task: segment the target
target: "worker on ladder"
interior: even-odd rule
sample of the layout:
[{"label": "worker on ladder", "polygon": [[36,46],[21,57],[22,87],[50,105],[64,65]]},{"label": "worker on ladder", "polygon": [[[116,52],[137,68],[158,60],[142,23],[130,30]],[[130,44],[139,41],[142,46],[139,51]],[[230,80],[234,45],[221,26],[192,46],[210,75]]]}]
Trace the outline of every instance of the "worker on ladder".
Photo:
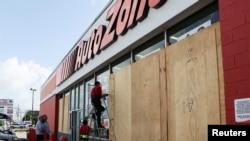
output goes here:
[{"label": "worker on ladder", "polygon": [[101,100],[102,96],[102,90],[101,85],[99,81],[96,81],[95,84],[96,85],[92,88],[91,93],[91,101],[93,106],[95,110],[95,113],[96,117],[95,117],[97,121],[98,128],[104,128],[104,127],[101,123],[101,116],[102,112],[106,109],[102,106]]}]

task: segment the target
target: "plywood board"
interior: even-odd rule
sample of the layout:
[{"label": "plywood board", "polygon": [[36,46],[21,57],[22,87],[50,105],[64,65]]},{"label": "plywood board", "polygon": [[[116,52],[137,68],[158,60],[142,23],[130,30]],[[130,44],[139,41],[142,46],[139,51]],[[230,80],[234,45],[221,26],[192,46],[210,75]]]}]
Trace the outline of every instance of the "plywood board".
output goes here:
[{"label": "plywood board", "polygon": [[160,64],[159,68],[160,78],[159,77],[160,85],[159,84],[160,92],[160,112],[161,132],[160,131],[159,136],[161,136],[161,141],[167,141],[167,134],[168,136],[167,129],[167,95],[166,72],[166,60],[165,49],[163,49],[158,53],[160,58],[159,60]]},{"label": "plywood board", "polygon": [[115,79],[115,74],[111,74],[109,78],[109,92],[110,90],[109,98],[110,102],[109,100],[109,117],[110,115],[109,122],[110,122],[109,125],[109,139],[111,140],[115,140],[114,137],[115,139],[114,128],[115,126],[114,121],[115,117],[114,113],[115,107],[115,98],[114,100],[115,94],[115,84],[114,86],[115,82],[114,83]]},{"label": "plywood board", "polygon": [[220,24],[219,22],[215,24],[210,28],[214,28],[216,32],[216,36],[217,44],[216,42],[217,50],[218,66],[219,83],[220,97],[220,114],[221,124],[226,124],[226,114],[225,103],[225,99],[224,82],[224,74],[222,57],[222,53],[221,38]]},{"label": "plywood board", "polygon": [[111,126],[109,139],[122,141],[129,140],[135,141],[139,140],[150,141],[177,141],[181,140],[194,141],[207,140],[207,124],[219,124],[225,122],[224,94],[223,73],[220,39],[219,24],[215,24],[177,43],[159,51],[115,73],[111,74],[110,79],[110,120],[115,130],[114,134]]},{"label": "plywood board", "polygon": [[68,133],[69,127],[69,104],[70,96],[68,95],[66,95],[64,100],[63,113],[63,131],[64,133]]},{"label": "plywood board", "polygon": [[58,115],[59,113],[58,120],[58,131],[61,132],[63,131],[62,127],[63,119],[63,104],[64,98],[61,98],[59,101],[59,110]]},{"label": "plywood board", "polygon": [[131,112],[132,114],[131,107],[131,66],[128,66],[113,74],[111,78],[112,84],[111,82],[112,86],[109,88],[112,88],[111,92],[111,96],[113,100],[113,102],[111,99],[111,104],[112,106],[114,101],[115,102],[115,106],[113,107],[113,111],[112,113],[114,117],[114,121],[113,123],[115,132],[114,134],[111,130],[111,136],[110,134],[111,139],[115,136],[117,141],[126,141],[131,140],[131,124],[132,126],[131,119]]},{"label": "plywood board", "polygon": [[208,30],[204,29],[204,30],[177,43],[166,48],[167,83],[168,105],[168,128],[172,130],[168,130],[169,136],[168,140],[173,141],[178,141],[182,140],[189,141],[196,141],[207,140],[207,124],[213,124],[220,123],[219,91],[217,63],[216,35],[214,30]]},{"label": "plywood board", "polygon": [[160,87],[159,80],[159,56],[156,52],[155,54],[145,58],[133,64],[132,65],[132,72],[131,76],[132,84],[132,121],[132,141],[160,141],[161,137],[160,132],[161,134],[160,109],[160,96],[159,85]]}]

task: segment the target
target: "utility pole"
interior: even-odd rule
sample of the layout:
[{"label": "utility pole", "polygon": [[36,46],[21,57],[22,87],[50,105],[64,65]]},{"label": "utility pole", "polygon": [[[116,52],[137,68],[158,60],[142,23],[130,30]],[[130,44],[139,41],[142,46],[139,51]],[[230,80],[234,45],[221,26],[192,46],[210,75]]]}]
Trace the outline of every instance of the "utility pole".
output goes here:
[{"label": "utility pole", "polygon": [[36,89],[30,88],[30,89],[32,92],[32,112],[31,117],[32,127],[33,125],[33,118],[34,116],[33,111],[33,107],[34,103],[33,105],[34,101],[34,91],[36,91]]},{"label": "utility pole", "polygon": [[17,109],[17,115],[19,123],[20,122],[20,118],[19,111],[19,103]]}]

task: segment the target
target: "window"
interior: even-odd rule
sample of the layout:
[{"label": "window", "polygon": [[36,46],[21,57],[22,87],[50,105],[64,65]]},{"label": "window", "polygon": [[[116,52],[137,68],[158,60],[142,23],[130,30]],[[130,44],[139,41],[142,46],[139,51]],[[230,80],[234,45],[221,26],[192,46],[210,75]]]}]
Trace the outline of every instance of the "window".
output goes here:
[{"label": "window", "polygon": [[164,37],[164,33],[160,33],[160,34],[146,42],[137,48],[133,51],[134,55],[134,61],[138,61],[151,54],[155,52],[160,50],[160,49],[165,47]]},{"label": "window", "polygon": [[79,88],[79,109],[82,109],[84,106],[84,87],[83,83],[80,83]]},{"label": "window", "polygon": [[115,72],[126,66],[130,65],[131,63],[131,57],[130,53],[128,54],[127,54],[123,56],[111,64],[112,72]]},{"label": "window", "polygon": [[76,85],[75,90],[75,109],[79,109],[79,85]]},{"label": "window", "polygon": [[75,92],[74,87],[71,91],[70,96],[70,106],[71,104],[70,109],[70,110],[74,110],[75,108]]},{"label": "window", "polygon": [[96,76],[97,82],[98,80],[101,84],[102,88],[102,92],[105,93],[109,93],[109,78],[110,72],[107,66],[106,69],[101,72],[97,73],[97,78]]},{"label": "window", "polygon": [[168,41],[171,45],[172,44],[181,40],[201,30],[202,29],[207,27],[219,21],[218,4],[218,3],[216,0],[215,2],[211,4],[205,8],[201,10],[184,20],[167,30],[168,35]]},{"label": "window", "polygon": [[[108,68],[105,69],[97,74],[97,81],[99,81],[101,83],[102,91],[103,94],[109,94],[109,80],[110,72]],[[109,103],[108,105],[109,101],[109,97],[105,97],[107,98],[104,100],[102,100],[102,104],[104,107],[108,107]],[[107,111],[104,111],[103,115],[102,116],[103,119],[108,119],[108,115]]]},{"label": "window", "polygon": [[94,85],[94,77],[92,77],[86,81],[85,84],[85,89],[86,87],[85,92],[85,96],[84,100],[85,98],[84,102],[85,100],[84,107],[84,114],[85,116],[89,115],[90,111],[92,108],[92,106],[90,96],[91,90]]}]

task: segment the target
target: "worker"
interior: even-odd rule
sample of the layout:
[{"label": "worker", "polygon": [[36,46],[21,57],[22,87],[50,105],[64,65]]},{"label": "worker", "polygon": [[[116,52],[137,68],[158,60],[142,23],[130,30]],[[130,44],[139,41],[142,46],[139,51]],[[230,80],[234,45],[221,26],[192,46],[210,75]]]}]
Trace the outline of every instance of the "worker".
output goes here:
[{"label": "worker", "polygon": [[96,81],[95,84],[96,85],[92,88],[91,93],[91,100],[93,107],[94,105],[96,117],[97,118],[96,121],[97,119],[98,128],[104,128],[104,127],[101,123],[101,116],[102,112],[106,109],[102,106],[101,100],[102,96],[102,90],[101,85],[99,81]]},{"label": "worker", "polygon": [[85,120],[83,120],[83,122],[79,130],[80,137],[80,141],[88,141],[89,135],[89,134],[91,131],[91,129],[89,125],[88,126],[88,122],[85,118]]}]

